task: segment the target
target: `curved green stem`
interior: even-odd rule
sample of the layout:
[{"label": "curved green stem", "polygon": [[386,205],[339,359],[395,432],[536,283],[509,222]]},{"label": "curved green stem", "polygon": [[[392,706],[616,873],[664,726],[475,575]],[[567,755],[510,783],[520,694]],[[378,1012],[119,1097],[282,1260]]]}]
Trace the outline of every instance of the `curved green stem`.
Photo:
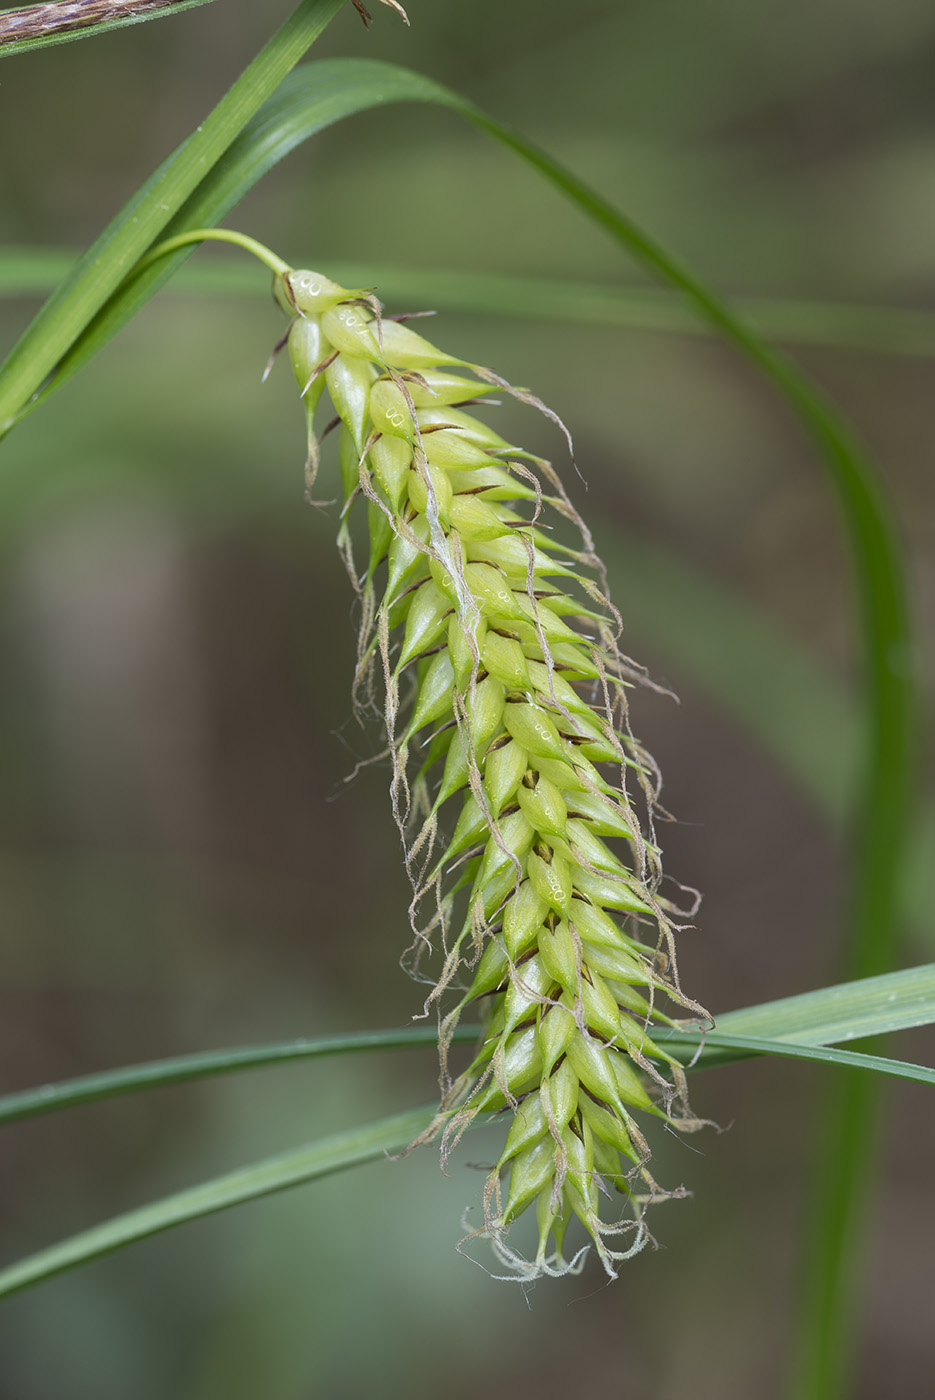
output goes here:
[{"label": "curved green stem", "polygon": [[302,0],[200,126],[168,157],[99,237],[59,289],[51,296],[17,343],[0,370],[0,439],[27,411],[35,396],[94,316],[115,293],[185,201],[203,184],[242,130],[338,12],[345,0]]},{"label": "curved green stem", "polygon": [[234,230],[203,228],[188,231],[162,241],[148,252],[137,265],[132,275],[143,271],[166,255],[186,245],[210,240],[234,244],[252,254],[279,276],[291,271],[291,266],[258,240]]}]

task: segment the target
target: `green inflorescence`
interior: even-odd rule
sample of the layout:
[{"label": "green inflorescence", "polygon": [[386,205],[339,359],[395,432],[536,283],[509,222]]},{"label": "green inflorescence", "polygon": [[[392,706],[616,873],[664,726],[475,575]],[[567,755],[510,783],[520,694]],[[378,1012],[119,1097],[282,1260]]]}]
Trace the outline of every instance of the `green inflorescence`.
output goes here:
[{"label": "green inflorescence", "polygon": [[[486,1182],[482,1228],[510,1276],[526,1279],[576,1268],[583,1250],[567,1262],[562,1252],[566,1227],[577,1216],[593,1239],[607,1273],[646,1244],[645,1206],[666,1194],[648,1173],[649,1149],[634,1113],[653,1115],[688,1131],[699,1126],[688,1105],[682,1068],[650,1036],[652,1024],[677,1024],[656,1003],[701,1020],[707,1015],[679,986],[673,942],[674,907],[659,895],[661,868],[652,825],[658,775],[627,726],[626,686],[645,677],[619,650],[620,617],[609,601],[592,540],[549,464],[516,448],[467,410],[497,387],[543,408],[487,370],[439,351],[409,326],[382,316],[378,301],[308,270],[278,276],[277,299],[293,317],[286,341],[307,412],[309,486],[318,466],[315,408],[326,388],[337,414],[344,507],[339,540],[363,609],[354,700],[360,712],[382,708],[392,766],[392,797],[413,884],[411,970],[432,984],[425,1008],[439,1008],[443,1103],[430,1135],[441,1133],[443,1158],[476,1116],[512,1111],[505,1146]],[[452,1078],[447,1055],[452,1029],[467,1006],[482,1013],[486,1032],[469,1068]],[[363,497],[369,516],[369,562],[362,572],[355,566],[347,513]],[[538,1220],[538,1246],[531,1261],[506,1242],[508,1226],[530,1206]],[[542,515],[549,511],[578,527],[580,548],[557,544]],[[422,964],[435,955],[442,963],[428,978]],[[645,837],[627,782],[644,810]],[[440,1010],[444,993],[458,997],[453,1010]]]}]

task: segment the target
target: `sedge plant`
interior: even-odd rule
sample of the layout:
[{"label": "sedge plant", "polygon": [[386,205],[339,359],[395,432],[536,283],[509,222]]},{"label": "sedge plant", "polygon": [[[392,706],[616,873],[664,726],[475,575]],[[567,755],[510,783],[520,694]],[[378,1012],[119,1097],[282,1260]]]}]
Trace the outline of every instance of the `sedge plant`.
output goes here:
[{"label": "sedge plant", "polygon": [[[438,1009],[442,1066],[442,1108],[424,1137],[442,1130],[443,1158],[476,1115],[500,1109],[511,1116],[506,1142],[484,1188],[484,1230],[504,1265],[524,1279],[572,1268],[561,1253],[566,1227],[576,1215],[583,1223],[608,1273],[647,1242],[644,1206],[663,1193],[649,1171],[650,1150],[635,1114],[655,1114],[686,1130],[695,1128],[681,1063],[651,1039],[652,1025],[673,1025],[670,1008],[706,1021],[706,1012],[680,988],[672,926],[678,910],[660,889],[662,870],[652,822],[658,787],[654,765],[628,728],[626,688],[643,675],[619,650],[620,623],[588,530],[550,464],[509,443],[473,411],[496,387],[536,403],[486,369],[439,350],[408,325],[384,317],[377,299],[310,271],[279,274],[276,293],[292,319],[286,340],[307,416],[309,491],[320,455],[314,417],[326,390],[337,416],[343,498],[340,542],[362,611],[355,693],[358,710],[380,709],[392,768],[391,792],[413,886],[411,968],[420,977],[433,949],[442,960],[424,1009]],[[448,1069],[449,1038],[463,1010],[477,1007],[484,1014],[484,1037],[468,1069],[453,1078]],[[532,1264],[505,1243],[510,1222],[534,1205],[540,1234]],[[358,499],[368,513],[368,560],[357,565],[346,515]],[[577,545],[563,544],[555,523],[577,527]],[[635,787],[649,816],[645,835],[631,792]],[[615,1197],[626,1206],[623,1219],[604,1203]],[[456,988],[453,1010],[442,999]]]},{"label": "sedge plant", "polygon": [[[657,770],[627,724],[627,688],[646,677],[619,649],[620,624],[591,538],[552,467],[498,435],[485,413],[496,391],[542,406],[483,367],[438,350],[408,325],[385,315],[369,288],[347,288],[251,246],[271,266],[308,425],[308,491],[313,491],[321,437],[335,429],[343,499],[339,540],[362,614],[354,693],[360,715],[375,711],[384,727],[393,801],[412,882],[410,969],[428,985],[424,1011],[437,1017],[442,1069],[441,1104],[249,1169],[101,1226],[0,1273],[0,1292],[9,1292],[169,1225],[433,1136],[447,1155],[476,1117],[497,1114],[507,1122],[504,1146],[487,1179],[480,1225],[508,1275],[522,1280],[579,1266],[581,1250],[564,1248],[565,1229],[577,1217],[609,1274],[650,1238],[645,1208],[665,1193],[650,1172],[647,1119],[688,1131],[700,1126],[688,1104],[685,1075],[697,1056],[787,1053],[932,1081],[932,1071],[828,1044],[933,1019],[935,999],[924,969],[896,984],[884,975],[894,959],[895,895],[906,826],[912,699],[907,596],[889,505],[866,456],[833,409],[786,358],[623,213],[536,147],[432,80],[386,65],[337,60],[290,71],[341,6],[341,0],[303,0],[221,102],[144,186],[69,275],[20,340],[0,373],[0,435],[9,431],[116,333],[204,236],[250,241],[210,229],[285,152],[339,117],[393,100],[432,102],[455,110],[527,162],[730,342],[782,395],[814,442],[841,504],[861,591],[869,738],[855,836],[854,933],[845,969],[857,982],[844,999],[865,1013],[833,1017],[841,989],[718,1018],[718,1028],[679,983],[674,941],[683,913],[663,882],[655,828]],[[830,1400],[845,1387],[849,1297],[840,1242],[857,1221],[863,1200],[852,1145],[870,1138],[872,1096],[865,1091],[842,1094],[827,1151],[797,1397]],[[0,1106],[10,1118],[162,1082],[310,1053],[418,1042],[416,1038],[348,1037],[341,1046],[210,1054],[198,1064],[140,1067],[47,1094],[14,1095]],[[14,20],[7,55],[57,40],[41,28],[74,6],[42,6]],[[524,1211],[536,1215],[537,1237],[531,1260],[507,1236]],[[203,2],[119,8],[100,28]],[[460,1072],[450,1067],[451,1046],[474,1042],[473,1056]],[[354,513],[366,515],[365,557],[359,558]],[[337,418],[326,427],[325,394]]]}]

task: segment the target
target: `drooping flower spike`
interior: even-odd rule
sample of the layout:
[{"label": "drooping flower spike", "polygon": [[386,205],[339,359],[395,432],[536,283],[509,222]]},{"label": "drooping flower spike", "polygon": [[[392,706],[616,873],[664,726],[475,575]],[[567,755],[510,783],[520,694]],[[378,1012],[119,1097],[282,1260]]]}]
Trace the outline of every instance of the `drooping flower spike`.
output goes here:
[{"label": "drooping flower spike", "polygon": [[[360,712],[380,707],[392,764],[392,798],[413,885],[411,971],[431,985],[425,1005],[440,1017],[442,1108],[426,1137],[441,1133],[443,1160],[475,1116],[501,1111],[511,1116],[505,1146],[486,1182],[482,1228],[511,1277],[526,1279],[576,1268],[562,1254],[565,1229],[575,1216],[584,1224],[608,1273],[647,1242],[644,1207],[664,1193],[649,1174],[649,1147],[634,1115],[653,1115],[686,1130],[695,1129],[680,1065],[651,1039],[651,1026],[676,1024],[658,1002],[702,1021],[707,1014],[679,988],[670,906],[658,891],[662,872],[651,825],[658,782],[653,764],[628,730],[626,686],[645,677],[619,650],[620,617],[610,603],[591,539],[550,465],[510,444],[470,411],[497,387],[542,407],[486,369],[440,351],[407,325],[385,317],[367,289],[349,290],[310,270],[279,274],[276,297],[293,318],[286,341],[307,414],[309,490],[318,467],[317,406],[326,389],[336,414],[344,505],[339,541],[363,610],[354,698]],[[468,1006],[484,1016],[485,1034],[469,1068],[452,1080],[447,1053],[454,1025]],[[530,1206],[538,1219],[538,1245],[531,1261],[507,1243],[509,1225]],[[359,498],[369,513],[369,561],[361,572],[354,559],[347,514]],[[545,518],[552,513],[578,528],[577,546],[556,542]],[[641,795],[645,836],[629,790]]]}]

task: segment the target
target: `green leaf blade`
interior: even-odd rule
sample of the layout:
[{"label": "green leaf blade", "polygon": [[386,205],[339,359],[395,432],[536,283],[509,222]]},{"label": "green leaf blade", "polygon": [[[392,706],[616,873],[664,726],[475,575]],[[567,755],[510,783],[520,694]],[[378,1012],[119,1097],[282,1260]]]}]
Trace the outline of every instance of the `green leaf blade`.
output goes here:
[{"label": "green leaf blade", "polygon": [[[654,1032],[654,1038],[691,1070],[718,1067],[741,1059],[762,1055],[803,1060],[910,1080],[935,1086],[935,1069],[905,1061],[819,1044],[815,1045],[788,1040],[711,1032],[706,1035],[703,1043],[691,1033],[668,1031],[663,1033]],[[691,1041],[691,1050],[684,1046],[685,1041]],[[692,1055],[700,1050],[698,1057],[693,1062]]]},{"label": "green leaf blade", "polygon": [[887,974],[849,982],[721,1015],[717,1021],[717,1029],[727,1034],[749,1035],[816,1045],[868,1038],[932,1023],[935,1018],[935,962]]},{"label": "green leaf blade", "polygon": [[184,1223],[321,1178],[332,1173],[403,1150],[429,1125],[436,1110],[434,1105],[398,1114],[231,1172],[116,1217],[35,1254],[0,1271],[0,1297],[11,1295],[67,1270]]},{"label": "green leaf blade", "polygon": [[[0,1098],[0,1125],[129,1093],[302,1060],[342,1054],[437,1046],[437,1030],[427,1027],[409,1027],[402,1030],[370,1031],[203,1052],[118,1068],[13,1093]],[[456,1029],[453,1039],[458,1042],[472,1042],[480,1032],[480,1026],[463,1025]]]}]

